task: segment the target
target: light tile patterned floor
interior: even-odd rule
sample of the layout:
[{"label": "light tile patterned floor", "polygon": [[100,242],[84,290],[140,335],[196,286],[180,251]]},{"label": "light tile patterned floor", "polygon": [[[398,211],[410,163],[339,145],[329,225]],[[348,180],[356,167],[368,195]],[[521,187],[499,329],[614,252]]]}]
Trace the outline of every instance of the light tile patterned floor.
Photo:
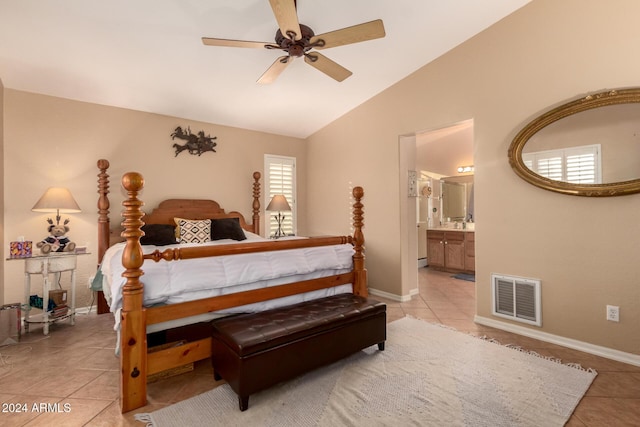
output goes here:
[{"label": "light tile patterned floor", "polygon": [[[116,340],[110,315],[78,315],[76,326],[71,326],[66,322],[53,325],[49,336],[43,336],[40,329],[33,327],[18,345],[0,347],[0,401],[3,405],[2,409],[13,409],[12,413],[0,413],[0,426],[144,426],[133,420],[133,413],[152,411],[206,391],[216,386],[208,361],[199,362],[193,372],[149,384],[149,405],[139,410],[121,416],[118,401],[118,362],[113,353]],[[640,368],[475,324],[473,318],[475,311],[475,283],[452,278],[450,274],[422,268],[419,273],[419,294],[407,303],[388,302],[388,322],[408,315],[451,326],[459,330],[495,338],[504,343],[516,344],[542,354],[596,369],[598,376],[566,426],[636,426],[640,424]],[[19,413],[10,404],[26,404],[28,411]],[[57,406],[45,404],[58,404],[59,412],[44,411]]]}]

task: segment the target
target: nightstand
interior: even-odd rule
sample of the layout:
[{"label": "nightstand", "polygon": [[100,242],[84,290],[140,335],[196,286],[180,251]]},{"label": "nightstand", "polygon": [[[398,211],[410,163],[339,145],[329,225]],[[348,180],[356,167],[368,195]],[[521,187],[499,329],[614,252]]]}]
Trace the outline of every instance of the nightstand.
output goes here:
[{"label": "nightstand", "polygon": [[[48,336],[50,324],[62,320],[70,319],[71,326],[75,324],[75,294],[76,278],[77,256],[86,254],[81,254],[61,252],[22,258],[11,258],[25,261],[25,279],[24,286],[26,305],[24,313],[24,331],[28,332],[30,323],[39,323],[43,324],[43,333]],[[68,271],[71,273],[71,297],[68,306],[68,311],[64,314],[58,316],[54,316],[47,311],[49,296],[49,292],[51,288],[49,277],[50,273],[54,275],[54,283],[58,282],[62,273]],[[43,278],[42,290],[43,294],[42,300],[43,306],[42,314],[34,315],[29,314],[32,308],[30,304],[31,286],[31,275],[41,275]]]}]

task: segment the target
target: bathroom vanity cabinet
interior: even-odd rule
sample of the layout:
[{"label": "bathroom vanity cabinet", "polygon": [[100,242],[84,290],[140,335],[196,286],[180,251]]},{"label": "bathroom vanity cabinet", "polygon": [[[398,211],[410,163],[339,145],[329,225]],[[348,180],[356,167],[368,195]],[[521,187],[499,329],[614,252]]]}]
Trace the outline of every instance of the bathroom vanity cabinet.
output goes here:
[{"label": "bathroom vanity cabinet", "polygon": [[454,272],[475,272],[475,253],[474,232],[461,230],[430,230],[427,231],[427,257],[429,266],[435,269]]}]

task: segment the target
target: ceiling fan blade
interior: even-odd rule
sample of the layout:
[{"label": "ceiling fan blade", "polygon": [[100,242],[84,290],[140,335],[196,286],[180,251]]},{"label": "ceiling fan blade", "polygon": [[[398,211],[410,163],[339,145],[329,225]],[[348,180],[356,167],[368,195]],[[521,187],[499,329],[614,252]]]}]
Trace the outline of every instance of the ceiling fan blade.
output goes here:
[{"label": "ceiling fan blade", "polygon": [[224,39],[214,38],[202,37],[203,44],[210,46],[234,47],[249,48],[264,48],[268,45],[272,45],[272,43],[263,42],[247,41]]},{"label": "ceiling fan blade", "polygon": [[277,59],[263,74],[257,81],[260,84],[269,84],[276,80],[277,78],[288,65],[292,62],[294,58],[290,56],[282,56]]},{"label": "ceiling fan blade", "polygon": [[322,49],[351,44],[384,37],[386,34],[382,20],[378,19],[373,21],[348,27],[330,32],[314,36],[310,40],[310,44],[315,44],[320,40],[324,40],[324,44],[314,46],[315,49]]},{"label": "ceiling fan blade", "polygon": [[[269,0],[278,25],[282,34],[286,37],[291,39],[300,40],[301,38],[301,32],[297,15],[296,4],[295,0]],[[290,36],[291,32],[296,34],[294,36]]]},{"label": "ceiling fan blade", "polygon": [[339,82],[341,82],[353,74],[352,72],[317,52],[311,52],[305,56],[305,62]]}]

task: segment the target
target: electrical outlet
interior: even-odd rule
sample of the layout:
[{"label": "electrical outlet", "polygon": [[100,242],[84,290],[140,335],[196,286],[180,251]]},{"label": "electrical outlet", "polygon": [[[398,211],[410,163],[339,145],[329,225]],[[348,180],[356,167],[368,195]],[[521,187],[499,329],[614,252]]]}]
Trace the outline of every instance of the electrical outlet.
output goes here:
[{"label": "electrical outlet", "polygon": [[606,308],[607,311],[606,318],[609,321],[619,322],[620,311],[618,306],[607,305]]}]

